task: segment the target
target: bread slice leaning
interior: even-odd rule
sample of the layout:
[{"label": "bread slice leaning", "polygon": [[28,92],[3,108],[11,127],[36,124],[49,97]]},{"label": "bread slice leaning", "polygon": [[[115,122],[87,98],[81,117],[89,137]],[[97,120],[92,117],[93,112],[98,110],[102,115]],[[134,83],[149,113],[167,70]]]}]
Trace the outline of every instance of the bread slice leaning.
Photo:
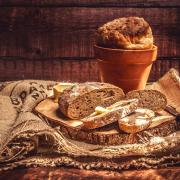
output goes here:
[{"label": "bread slice leaning", "polygon": [[165,109],[165,108],[167,104],[167,99],[165,95],[160,92],[156,90],[133,90],[135,91],[131,91],[126,94],[126,99],[129,99],[136,98],[140,101],[139,102],[138,106],[142,108],[146,108],[150,109],[154,111],[156,111],[160,110]]},{"label": "bread slice leaning", "polygon": [[120,100],[125,97],[123,90],[120,88],[113,85],[107,83],[93,82],[87,82],[85,83],[77,84],[63,91],[58,101],[60,109],[63,114],[71,119],[81,119],[89,115],[94,111],[97,106],[101,106],[106,107]]},{"label": "bread slice leaning", "polygon": [[130,114],[136,110],[138,106],[138,100],[136,99],[133,99],[129,100],[122,100],[118,102],[117,102],[103,110],[99,108],[93,113],[87,117],[86,117],[83,119],[80,120],[83,121],[84,127],[87,129],[93,129],[105,126],[119,120],[120,119]]}]

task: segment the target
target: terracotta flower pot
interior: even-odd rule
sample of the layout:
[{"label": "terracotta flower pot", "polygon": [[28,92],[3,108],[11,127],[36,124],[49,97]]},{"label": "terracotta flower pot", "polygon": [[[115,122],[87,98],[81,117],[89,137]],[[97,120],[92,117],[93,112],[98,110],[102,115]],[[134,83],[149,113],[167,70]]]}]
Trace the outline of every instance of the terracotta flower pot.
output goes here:
[{"label": "terracotta flower pot", "polygon": [[142,50],[131,50],[117,49],[105,48],[95,45],[94,47],[95,51],[95,55],[97,59],[99,68],[100,76],[101,81],[111,83],[120,87],[126,92],[130,91],[131,90],[140,90],[144,89],[148,78],[150,73],[151,67],[154,60],[155,62],[157,55],[157,47],[155,46],[154,45],[152,49]]}]

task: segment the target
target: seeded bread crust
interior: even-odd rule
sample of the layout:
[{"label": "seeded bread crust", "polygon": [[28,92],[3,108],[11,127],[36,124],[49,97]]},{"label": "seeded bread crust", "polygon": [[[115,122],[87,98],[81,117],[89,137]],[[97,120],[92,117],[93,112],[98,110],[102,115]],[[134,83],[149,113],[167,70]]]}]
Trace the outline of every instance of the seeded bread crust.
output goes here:
[{"label": "seeded bread crust", "polygon": [[156,90],[133,90],[135,91],[131,91],[126,94],[126,99],[137,98],[139,101],[138,107],[152,109],[150,110],[156,111],[160,110],[165,109],[165,108],[167,104],[167,99],[165,95],[160,92]]},{"label": "seeded bread crust", "polygon": [[123,90],[120,88],[113,85],[107,83],[93,82],[85,82],[87,83],[76,84],[73,86],[63,91],[58,101],[61,112],[66,116],[72,119],[81,119],[91,114],[95,109],[95,107],[100,106],[106,107],[120,100],[125,97]]},{"label": "seeded bread crust", "polygon": [[153,47],[153,37],[151,28],[147,22],[142,18],[138,17],[125,17],[123,18],[119,18],[109,22],[100,27],[97,31],[96,36],[96,44],[100,46],[111,48],[130,49],[149,49]]}]

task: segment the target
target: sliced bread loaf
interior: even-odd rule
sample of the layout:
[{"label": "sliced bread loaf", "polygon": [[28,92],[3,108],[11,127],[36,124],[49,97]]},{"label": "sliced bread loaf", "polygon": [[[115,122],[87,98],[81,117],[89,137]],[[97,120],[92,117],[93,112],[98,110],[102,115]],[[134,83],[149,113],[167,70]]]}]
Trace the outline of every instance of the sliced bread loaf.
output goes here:
[{"label": "sliced bread loaf", "polygon": [[98,107],[95,110],[95,112],[81,120],[82,122],[83,120],[84,127],[87,129],[93,129],[105,126],[121,119],[130,114],[136,110],[138,106],[138,100],[136,99],[132,99],[130,100],[125,100],[119,101],[110,106],[106,108]]},{"label": "sliced bread loaf", "polygon": [[159,111],[157,110],[165,109],[165,108],[167,104],[167,100],[165,96],[165,95],[160,92],[156,90],[133,90],[135,91],[131,91],[126,94],[126,99],[137,98],[139,100],[139,104],[138,106],[142,108],[146,108],[150,109],[154,111]]},{"label": "sliced bread loaf", "polygon": [[125,97],[124,93],[122,89],[113,85],[107,83],[93,82],[85,82],[87,83],[76,84],[73,86],[63,91],[58,101],[61,112],[66,116],[72,119],[81,119],[89,115],[94,111],[97,106],[100,106],[107,107]]}]

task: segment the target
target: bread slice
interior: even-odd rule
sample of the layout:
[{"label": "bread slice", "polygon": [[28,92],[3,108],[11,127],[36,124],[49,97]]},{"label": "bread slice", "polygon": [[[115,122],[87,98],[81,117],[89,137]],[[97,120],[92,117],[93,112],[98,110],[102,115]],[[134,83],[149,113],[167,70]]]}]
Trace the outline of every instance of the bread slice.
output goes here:
[{"label": "bread slice", "polygon": [[152,118],[156,116],[155,115],[154,111],[148,109],[138,108],[130,115],[124,118],[118,120],[119,128],[123,131],[127,133],[136,133],[144,130],[148,128],[150,125],[152,121]]},{"label": "bread slice", "polygon": [[180,82],[180,78],[179,74],[177,70],[173,68],[171,68],[167,73],[156,82],[152,84],[147,86],[146,88],[151,89],[157,90],[164,94],[167,98],[167,102],[168,104],[176,109],[176,111],[180,112]]},{"label": "bread slice", "polygon": [[96,111],[89,116],[83,119],[80,120],[83,121],[84,127],[87,129],[93,129],[105,126],[119,120],[120,119],[130,114],[136,110],[138,106],[138,100],[136,99],[133,99],[129,100],[124,100],[117,102],[110,106],[105,109],[101,108],[96,109]]},{"label": "bread slice", "polygon": [[126,99],[137,98],[139,100],[139,104],[138,106],[142,108],[146,108],[150,109],[154,111],[159,111],[157,110],[165,109],[165,108],[167,104],[167,100],[165,96],[165,95],[160,92],[156,90],[133,90],[135,91],[131,91],[126,94]]},{"label": "bread slice", "polygon": [[77,84],[63,91],[58,101],[61,112],[66,116],[72,119],[81,119],[89,115],[94,111],[97,106],[101,106],[106,107],[120,100],[125,97],[123,90],[120,88],[113,85],[107,83],[93,82],[87,82],[85,83]]}]

